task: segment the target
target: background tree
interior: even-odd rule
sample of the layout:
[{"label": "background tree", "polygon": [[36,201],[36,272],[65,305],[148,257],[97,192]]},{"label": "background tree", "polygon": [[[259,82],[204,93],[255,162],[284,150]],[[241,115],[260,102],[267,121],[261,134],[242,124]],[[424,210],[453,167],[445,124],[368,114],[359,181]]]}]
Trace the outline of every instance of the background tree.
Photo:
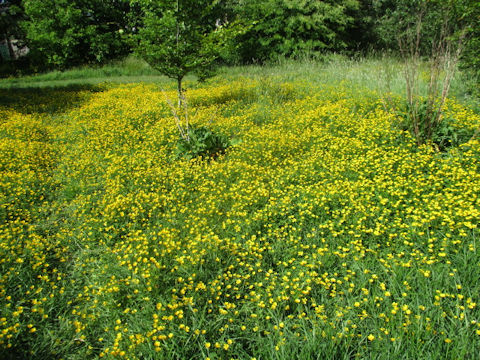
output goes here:
[{"label": "background tree", "polygon": [[128,42],[129,22],[130,4],[128,0],[23,0],[27,17],[24,26],[30,49],[39,55],[47,65],[59,68],[64,68],[87,63],[100,63],[128,54],[130,50]]},{"label": "background tree", "polygon": [[465,45],[461,60],[461,67],[465,70],[472,74],[477,83],[480,83],[480,6],[480,2],[476,0],[460,0],[459,2],[460,10],[458,11],[457,22],[462,23],[466,31]]},{"label": "background tree", "polygon": [[237,15],[243,19],[248,19],[253,25],[249,31],[240,39],[241,43],[240,47],[241,59],[245,62],[254,60],[261,61],[276,59],[279,55],[286,56],[296,56],[306,52],[315,52],[338,51],[346,49],[348,44],[348,33],[353,23],[352,11],[358,10],[359,4],[358,0],[326,0],[322,1],[314,0],[266,0],[262,1],[246,0],[237,5]]},{"label": "background tree", "polygon": [[5,1],[0,4],[0,41],[6,41],[10,59],[14,59],[15,56],[12,44],[12,40],[17,40],[17,46],[22,46],[23,44],[24,35],[20,24],[24,17],[25,16],[21,0],[8,0],[10,1]]},{"label": "background tree", "polygon": [[358,8],[353,7],[346,9],[346,14],[354,20],[349,27],[347,32],[344,33],[345,42],[350,53],[359,53],[364,54],[377,49],[378,42],[377,35],[375,31],[375,9],[374,4],[377,0],[359,0]]},{"label": "background tree", "polygon": [[398,39],[405,36],[416,37],[417,25],[420,19],[421,27],[421,36],[419,44],[420,55],[427,58],[431,57],[434,44],[438,42],[441,31],[446,32],[451,36],[456,37],[469,26],[471,26],[474,16],[473,11],[475,2],[478,9],[478,1],[472,0],[377,0],[372,2],[372,11],[374,20],[373,25],[373,31],[375,35],[375,41],[379,49],[398,50]]}]

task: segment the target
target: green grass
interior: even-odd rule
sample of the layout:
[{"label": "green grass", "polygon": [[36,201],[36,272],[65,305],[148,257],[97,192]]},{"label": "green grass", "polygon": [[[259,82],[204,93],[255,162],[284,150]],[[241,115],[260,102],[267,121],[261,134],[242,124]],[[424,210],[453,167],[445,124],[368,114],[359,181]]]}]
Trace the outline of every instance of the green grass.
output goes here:
[{"label": "green grass", "polygon": [[[272,77],[279,81],[296,81],[303,80],[314,86],[325,85],[337,85],[345,82],[350,86],[374,90],[380,93],[390,92],[403,96],[405,92],[405,82],[403,74],[403,64],[399,59],[383,55],[364,58],[348,58],[342,55],[332,54],[321,59],[279,60],[278,62],[265,65],[256,65],[225,67],[219,69],[220,78],[234,80],[245,77],[258,80]],[[0,88],[12,89],[23,88],[65,87],[83,85],[94,85],[104,83],[120,84],[144,82],[166,85],[171,81],[153,69],[141,59],[130,56],[124,59],[99,67],[90,67],[86,66],[65,71],[56,71],[25,77],[0,79]],[[471,93],[472,85],[466,76],[458,71],[451,84],[450,95],[477,111],[480,111],[480,99]],[[423,77],[420,83],[420,93],[426,93],[428,68],[423,64]],[[190,74],[185,80],[195,83],[196,77]]]},{"label": "green grass", "polygon": [[78,85],[90,85],[104,82],[121,83],[144,82],[165,82],[166,78],[153,69],[146,62],[131,56],[121,60],[119,60],[106,65],[97,67],[85,66],[63,71],[53,71],[36,75],[1,79],[0,84],[0,88],[51,87]]},{"label": "green grass", "polygon": [[[294,81],[303,80],[315,87],[330,85],[335,86],[343,83],[352,88],[358,88],[369,89],[381,93],[390,92],[401,96],[405,96],[405,80],[403,72],[403,61],[397,58],[384,55],[361,58],[350,58],[340,55],[330,55],[319,61],[314,59],[292,60],[284,59],[272,64],[260,66],[253,65],[223,68],[220,73],[227,78],[248,77],[254,79],[260,79],[268,77],[273,77],[280,81]],[[471,90],[473,85],[463,73],[457,71],[451,84],[450,95],[470,107],[480,111],[480,101],[478,96],[473,95]],[[427,94],[428,67],[424,62],[421,66],[421,73],[419,94]]]}]

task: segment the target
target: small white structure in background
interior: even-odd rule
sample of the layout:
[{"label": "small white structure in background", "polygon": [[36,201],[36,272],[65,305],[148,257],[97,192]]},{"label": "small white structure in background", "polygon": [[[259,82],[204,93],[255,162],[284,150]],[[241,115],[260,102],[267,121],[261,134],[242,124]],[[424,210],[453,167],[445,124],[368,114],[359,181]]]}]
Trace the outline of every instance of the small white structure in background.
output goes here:
[{"label": "small white structure in background", "polygon": [[228,24],[228,20],[226,14],[223,19],[223,21],[221,18],[217,18],[215,24],[216,29],[218,29]]},{"label": "small white structure in background", "polygon": [[[0,34],[4,36],[0,40],[0,58],[4,60],[15,60],[22,56],[26,55],[30,50],[18,40],[8,37],[8,34]],[[0,15],[8,11],[9,5],[7,0],[0,0]]]},{"label": "small white structure in background", "polygon": [[10,40],[11,51],[9,48],[9,45],[6,39],[3,39],[0,43],[0,57],[5,60],[15,60],[27,54],[28,54],[29,50],[27,46],[21,46],[19,40]]}]

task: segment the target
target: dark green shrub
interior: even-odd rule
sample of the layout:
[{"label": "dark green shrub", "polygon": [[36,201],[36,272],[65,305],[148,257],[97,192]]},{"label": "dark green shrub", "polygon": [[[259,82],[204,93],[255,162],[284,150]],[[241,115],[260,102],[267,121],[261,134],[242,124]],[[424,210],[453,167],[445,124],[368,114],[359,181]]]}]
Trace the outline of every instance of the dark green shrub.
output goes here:
[{"label": "dark green shrub", "polygon": [[448,118],[444,118],[436,128],[432,136],[432,141],[438,149],[438,150],[443,152],[447,150],[452,147],[456,147],[466,142],[471,139],[474,133],[471,129],[461,128],[454,125],[454,119]]},{"label": "dark green shrub", "polygon": [[177,143],[176,153],[177,157],[182,157],[187,159],[191,159],[201,157],[204,159],[211,158],[209,159],[215,158],[224,153],[231,144],[230,140],[225,135],[216,133],[205,127],[189,127],[187,131],[187,138],[180,137]]},{"label": "dark green shrub", "polygon": [[407,105],[405,110],[400,114],[401,122],[401,129],[409,131],[416,140],[419,145],[430,143],[439,151],[444,152],[452,147],[456,147],[466,142],[472,138],[473,132],[471,129],[461,128],[455,125],[455,119],[444,116],[443,111],[438,115],[437,109],[430,107],[428,101],[425,100],[417,102],[414,106]]}]

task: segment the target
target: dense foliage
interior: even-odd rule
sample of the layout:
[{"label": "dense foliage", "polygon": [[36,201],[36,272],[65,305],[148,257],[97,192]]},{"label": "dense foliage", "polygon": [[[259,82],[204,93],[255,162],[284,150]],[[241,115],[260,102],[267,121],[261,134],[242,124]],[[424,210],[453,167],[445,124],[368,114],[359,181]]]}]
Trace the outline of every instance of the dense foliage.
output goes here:
[{"label": "dense foliage", "polygon": [[[480,2],[473,0],[464,0],[467,5],[463,7],[463,13],[461,19],[468,23],[467,32],[467,37],[464,52],[463,51],[462,65],[465,69],[470,70],[478,84],[480,83],[480,55],[479,57],[480,49]],[[476,89],[479,91],[480,87]]]},{"label": "dense foliage", "polygon": [[58,68],[65,68],[87,63],[100,63],[128,54],[130,50],[127,35],[130,30],[130,6],[128,0],[90,0],[86,1],[78,0],[73,1],[67,0],[24,0],[25,13],[28,19],[24,24],[26,39],[30,48],[46,65]]},{"label": "dense foliage", "polygon": [[176,153],[178,157],[183,157],[187,159],[191,159],[208,160],[213,159],[224,153],[231,144],[229,139],[224,135],[216,133],[206,127],[202,126],[200,127],[189,127],[187,130],[187,138],[179,137],[177,144]]},{"label": "dense foliage", "polygon": [[[7,0],[0,11],[0,37],[13,37],[27,43],[37,64],[60,68],[64,68],[87,63],[101,63],[132,52],[135,48],[165,73],[172,74],[172,65],[177,68],[175,75],[187,73],[189,68],[195,68],[204,75],[214,62],[237,63],[266,62],[282,57],[300,57],[306,55],[322,55],[329,52],[366,53],[373,50],[398,52],[398,35],[416,31],[416,25],[421,17],[422,26],[421,47],[422,55],[428,57],[432,51],[432,45],[446,23],[456,36],[466,29],[465,49],[462,61],[463,68],[478,76],[480,66],[478,62],[480,4],[474,0],[344,0],[340,1],[326,0],[273,0],[179,1],[179,11],[175,11],[177,1],[115,0],[79,0],[71,1]],[[242,24],[244,30],[230,34],[229,46],[212,51],[216,40],[204,36],[213,32],[217,26],[232,23]],[[177,46],[175,36],[177,19],[182,25],[179,30],[186,41]],[[152,60],[163,56],[164,61]]]},{"label": "dense foliage", "polygon": [[[10,0],[8,4],[6,3],[0,3],[0,41],[5,41],[9,55],[11,59],[15,58],[12,46],[11,41],[15,39],[23,39],[24,35],[21,27],[21,23],[24,19],[24,12],[21,0]],[[0,61],[2,60],[0,57]]]},{"label": "dense foliage", "polygon": [[221,47],[225,39],[226,28],[217,22],[215,16],[215,3],[210,0],[182,0],[172,1],[166,0],[162,1],[136,0],[143,12],[143,22],[135,37],[138,43],[136,47],[137,53],[162,74],[177,80],[179,96],[182,91],[181,81],[189,72],[196,72],[203,78],[209,75],[215,60],[219,57]]},{"label": "dense foliage", "polygon": [[247,19],[253,23],[252,27],[240,40],[239,58],[243,62],[273,60],[281,56],[297,56],[308,53],[345,50],[350,44],[348,37],[354,21],[353,12],[359,8],[358,0],[329,1],[295,0],[268,0],[262,1],[248,0],[240,3],[236,9],[236,15],[243,19]]}]

